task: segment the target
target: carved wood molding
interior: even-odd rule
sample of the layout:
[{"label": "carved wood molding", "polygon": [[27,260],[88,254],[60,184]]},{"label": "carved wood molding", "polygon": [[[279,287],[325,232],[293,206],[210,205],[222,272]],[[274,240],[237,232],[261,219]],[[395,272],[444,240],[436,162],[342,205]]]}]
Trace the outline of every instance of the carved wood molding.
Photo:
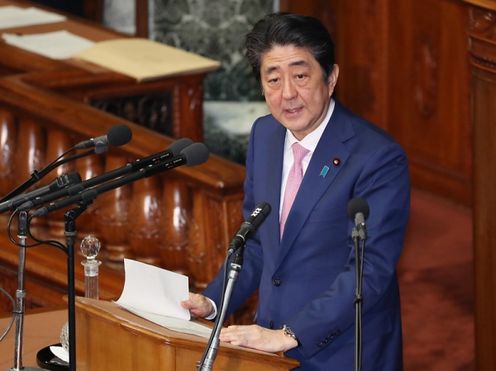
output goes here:
[{"label": "carved wood molding", "polygon": [[496,10],[496,1],[494,0],[462,0],[466,3],[478,6],[479,7],[489,9]]},{"label": "carved wood molding", "polygon": [[469,25],[468,29],[469,39],[469,51],[471,58],[471,62],[473,66],[482,69],[496,72],[496,11],[485,9],[478,7],[469,7]]},{"label": "carved wood molding", "polygon": [[131,95],[118,97],[111,97],[92,100],[91,105],[96,108],[142,125],[167,136],[173,136],[171,117],[172,105],[171,93],[165,91],[160,93],[152,94]]},{"label": "carved wood molding", "polygon": [[414,58],[417,62],[414,67],[414,97],[416,106],[419,113],[423,118],[428,119],[435,115],[436,108],[439,104],[438,94],[439,88],[439,53],[439,41],[435,35],[424,35],[419,37],[415,41],[414,54]]}]

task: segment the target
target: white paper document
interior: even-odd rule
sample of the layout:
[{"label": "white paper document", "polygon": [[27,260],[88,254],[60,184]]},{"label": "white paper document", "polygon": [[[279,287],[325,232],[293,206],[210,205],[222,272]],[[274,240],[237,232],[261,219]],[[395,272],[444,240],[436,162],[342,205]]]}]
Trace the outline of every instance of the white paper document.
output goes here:
[{"label": "white paper document", "polygon": [[92,46],[94,42],[64,30],[58,31],[37,34],[23,35],[12,34],[6,33],[2,34],[2,38],[9,44],[34,53],[39,54],[52,59],[66,59]]},{"label": "white paper document", "polygon": [[189,286],[188,277],[171,271],[147,264],[129,259],[124,259],[125,275],[125,281],[123,291],[120,298],[115,302],[120,306],[137,315],[157,324],[173,330],[200,336],[207,337],[210,335],[210,328],[190,321],[190,315],[189,311],[181,307],[180,302],[189,298]]},{"label": "white paper document", "polygon": [[9,28],[51,23],[66,21],[66,17],[58,14],[33,7],[25,8],[14,6],[0,6],[0,29],[4,29]]}]

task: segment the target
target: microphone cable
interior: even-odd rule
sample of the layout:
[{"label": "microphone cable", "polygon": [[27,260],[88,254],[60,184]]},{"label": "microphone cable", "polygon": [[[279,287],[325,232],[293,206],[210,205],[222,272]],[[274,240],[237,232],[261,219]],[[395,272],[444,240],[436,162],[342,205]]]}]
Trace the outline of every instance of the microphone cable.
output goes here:
[{"label": "microphone cable", "polygon": [[[11,329],[15,319],[15,318],[12,314],[10,321],[7,325],[4,331],[0,336],[0,342],[3,341],[6,336]],[[13,314],[15,306],[15,302],[13,298],[6,290],[1,287],[0,288],[0,292],[2,293],[11,301],[12,305],[12,313]]]},{"label": "microphone cable", "polygon": [[19,247],[30,248],[45,244],[55,247],[61,250],[65,253],[67,253],[66,247],[60,242],[56,240],[43,240],[39,239],[32,234],[30,228],[30,224],[32,217],[28,218],[27,232],[27,236],[35,242],[35,243],[28,244],[24,246],[20,245],[13,235],[12,231],[13,217],[19,212],[18,208],[11,213],[7,225],[7,230],[9,239],[12,244]]}]

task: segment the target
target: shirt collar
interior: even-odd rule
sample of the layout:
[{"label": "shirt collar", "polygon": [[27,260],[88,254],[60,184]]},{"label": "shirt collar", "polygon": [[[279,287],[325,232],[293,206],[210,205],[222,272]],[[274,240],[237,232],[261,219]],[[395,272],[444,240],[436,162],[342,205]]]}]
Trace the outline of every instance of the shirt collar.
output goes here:
[{"label": "shirt collar", "polygon": [[290,148],[296,142],[298,142],[312,153],[314,152],[323,133],[329,122],[335,106],[335,101],[331,98],[329,106],[326,115],[317,128],[304,137],[301,141],[294,137],[290,130],[286,129],[285,148]]}]

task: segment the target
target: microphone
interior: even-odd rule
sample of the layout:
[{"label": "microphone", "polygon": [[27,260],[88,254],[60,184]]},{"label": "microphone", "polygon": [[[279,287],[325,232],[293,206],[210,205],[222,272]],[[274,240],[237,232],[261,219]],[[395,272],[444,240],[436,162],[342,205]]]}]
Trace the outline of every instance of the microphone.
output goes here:
[{"label": "microphone", "polygon": [[228,256],[245,244],[247,239],[253,234],[255,233],[258,228],[269,214],[271,210],[271,206],[265,202],[258,203],[249,216],[247,220],[242,223],[240,228],[232,240],[230,246],[228,250]]},{"label": "microphone", "polygon": [[67,187],[81,182],[81,176],[76,172],[69,172],[69,173],[60,175],[54,180],[49,184],[27,193],[19,195],[7,201],[0,203],[0,213],[9,210],[13,210],[24,203],[48,193],[63,189]]},{"label": "microphone", "polygon": [[202,143],[194,143],[181,150],[180,154],[164,162],[160,162],[144,167],[133,173],[105,183],[95,187],[86,189],[74,195],[61,200],[49,203],[47,206],[39,208],[33,212],[32,217],[42,216],[47,214],[52,211],[80,202],[91,202],[100,194],[122,186],[140,179],[154,175],[159,172],[177,167],[182,165],[195,166],[207,161],[209,154],[208,148]]},{"label": "microphone", "polygon": [[355,299],[354,303],[355,311],[355,345],[354,356],[355,370],[361,370],[362,358],[362,299],[363,266],[366,235],[366,226],[365,221],[369,215],[369,205],[364,199],[357,197],[352,199],[348,202],[347,209],[348,216],[353,220],[355,225],[352,231],[352,238],[354,243],[355,263]]},{"label": "microphone", "polygon": [[57,199],[64,196],[69,196],[78,194],[86,189],[116,178],[129,173],[133,171],[137,171],[150,165],[156,164],[179,155],[181,151],[193,143],[191,139],[187,138],[181,138],[171,144],[167,150],[157,153],[141,159],[138,159],[123,166],[105,173],[83,181],[80,183],[48,194],[41,197],[33,198],[20,206],[20,211],[25,211],[35,207]]},{"label": "microphone", "polygon": [[66,151],[40,171],[35,170],[29,179],[1,199],[0,198],[0,203],[11,199],[30,187],[45,176],[55,168],[70,161],[92,154],[94,151],[88,151],[67,157],[64,157],[66,154],[76,149],[95,147],[94,153],[100,154],[106,151],[108,144],[118,146],[126,144],[131,140],[132,134],[130,129],[125,125],[114,125],[106,135],[80,142]]},{"label": "microphone", "polygon": [[132,133],[128,126],[121,124],[120,125],[116,125],[110,128],[107,134],[87,140],[80,142],[74,146],[74,149],[81,149],[95,147],[95,153],[98,154],[102,153],[106,151],[108,145],[117,146],[125,145],[130,141],[132,137]]},{"label": "microphone", "polygon": [[171,157],[178,156],[182,150],[189,146],[193,144],[192,140],[188,138],[181,138],[174,142],[169,146],[167,150],[153,154],[142,159],[138,159],[134,161],[129,165],[135,169],[139,169],[144,167],[167,159]]},{"label": "microphone", "polygon": [[363,240],[366,239],[366,226],[365,221],[369,215],[369,206],[367,202],[361,198],[357,197],[352,199],[348,202],[347,209],[348,216],[354,221],[356,229],[358,233],[358,237]]},{"label": "microphone", "polygon": [[197,142],[190,145],[181,150],[180,154],[165,162],[158,162],[151,165],[142,169],[142,171],[146,173],[143,177],[150,176],[162,171],[167,170],[183,165],[190,166],[194,166],[199,165],[207,161],[209,156],[209,151],[205,144]]}]

